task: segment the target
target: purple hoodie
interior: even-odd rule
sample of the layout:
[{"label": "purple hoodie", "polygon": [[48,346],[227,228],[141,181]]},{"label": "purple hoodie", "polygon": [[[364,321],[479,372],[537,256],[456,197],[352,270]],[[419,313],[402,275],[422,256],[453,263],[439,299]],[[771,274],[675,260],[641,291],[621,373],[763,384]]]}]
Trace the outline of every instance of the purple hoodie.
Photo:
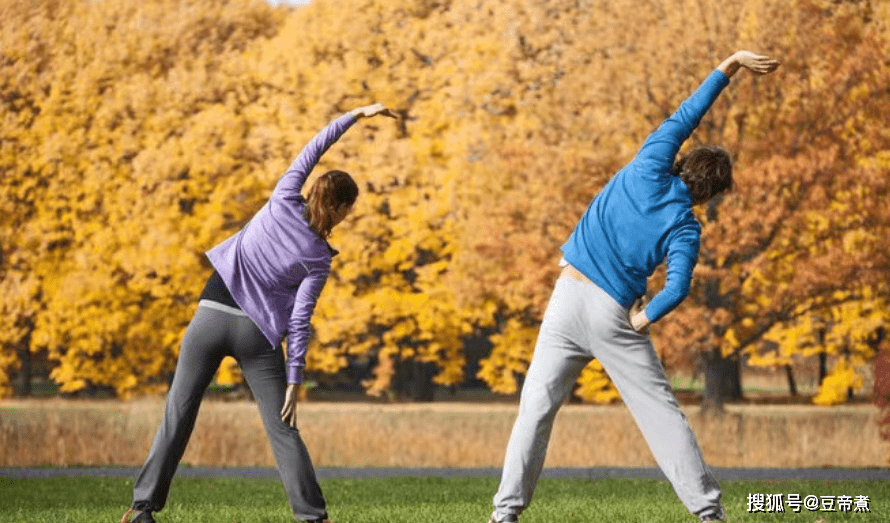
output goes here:
[{"label": "purple hoodie", "polygon": [[311,317],[319,295],[325,285],[330,269],[333,252],[329,245],[311,229],[305,215],[306,201],[300,192],[306,179],[321,157],[357,120],[353,115],[347,114],[338,118],[318,133],[304,148],[278,183],[269,200],[242,230],[207,252],[209,260],[221,276],[239,307],[251,318],[274,347],[279,347],[284,335],[288,335],[287,383],[302,383]]}]

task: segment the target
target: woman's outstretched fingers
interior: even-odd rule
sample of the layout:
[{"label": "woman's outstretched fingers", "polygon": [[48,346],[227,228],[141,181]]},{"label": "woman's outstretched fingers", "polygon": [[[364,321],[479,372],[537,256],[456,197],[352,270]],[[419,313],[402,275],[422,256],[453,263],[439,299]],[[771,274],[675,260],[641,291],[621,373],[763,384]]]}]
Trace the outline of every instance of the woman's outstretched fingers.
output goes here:
[{"label": "woman's outstretched fingers", "polygon": [[352,114],[358,118],[365,117],[372,117],[378,115],[382,115],[394,118],[398,118],[398,114],[393,111],[382,104],[378,103],[372,105],[358,108],[352,111]]},{"label": "woman's outstretched fingers", "polygon": [[388,108],[384,108],[384,110],[379,114],[396,119],[400,117],[397,113],[392,110]]}]

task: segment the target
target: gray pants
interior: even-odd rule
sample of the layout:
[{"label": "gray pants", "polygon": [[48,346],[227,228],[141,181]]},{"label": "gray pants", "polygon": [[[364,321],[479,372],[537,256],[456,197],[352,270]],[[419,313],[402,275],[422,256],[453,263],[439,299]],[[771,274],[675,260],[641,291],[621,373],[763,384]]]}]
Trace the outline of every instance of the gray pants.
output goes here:
[{"label": "gray pants", "polygon": [[568,395],[584,367],[594,358],[598,359],[615,385],[645,438],[658,464],[689,511],[700,516],[719,515],[721,494],[717,481],[704,461],[700,449],[684,415],[679,408],[660,362],[647,335],[636,333],[629,325],[626,310],[596,284],[562,276],[557,282],[543,319],[534,353],[521,394],[519,412],[508,444],[501,482],[493,503],[499,520],[510,514],[520,514],[529,504],[542,469],[554,419],[559,408]]},{"label": "gray pants", "polygon": [[237,360],[254,396],[276,459],[278,471],[297,520],[314,520],[327,517],[325,502],[306,448],[298,431],[280,420],[286,385],[285,366],[282,351],[273,349],[255,324],[246,316],[223,311],[202,304],[197,310],[185,334],[173,380],[167,399],[163,420],[155,437],[151,450],[135,484],[133,509],[159,511],[164,507],[173,477],[193,429],[203,395],[225,355]]}]

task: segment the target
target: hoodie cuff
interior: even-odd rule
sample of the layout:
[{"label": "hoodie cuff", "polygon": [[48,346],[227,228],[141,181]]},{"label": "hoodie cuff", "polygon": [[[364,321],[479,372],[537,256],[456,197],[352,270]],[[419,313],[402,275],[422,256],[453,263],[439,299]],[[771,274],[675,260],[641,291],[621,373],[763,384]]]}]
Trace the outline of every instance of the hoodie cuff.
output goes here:
[{"label": "hoodie cuff", "polygon": [[304,368],[297,366],[288,366],[287,371],[287,380],[288,384],[302,384],[304,377]]}]

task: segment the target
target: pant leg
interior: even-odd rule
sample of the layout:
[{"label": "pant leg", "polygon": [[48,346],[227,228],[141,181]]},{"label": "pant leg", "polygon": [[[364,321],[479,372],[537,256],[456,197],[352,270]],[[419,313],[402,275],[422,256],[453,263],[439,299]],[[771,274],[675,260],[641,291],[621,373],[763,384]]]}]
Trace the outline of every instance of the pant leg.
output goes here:
[{"label": "pant leg", "polygon": [[326,504],[307,449],[298,430],[281,421],[280,415],[284,402],[286,383],[285,365],[282,350],[272,347],[252,321],[244,317],[235,336],[234,355],[254,396],[275,457],[279,474],[297,520],[311,520],[327,518]]},{"label": "pant leg", "polygon": [[699,515],[719,514],[721,492],[718,484],[710,469],[705,463],[698,444],[685,416],[679,407],[659,359],[648,336],[634,332],[626,318],[626,311],[599,288],[592,296],[600,303],[586,313],[592,316],[588,324],[596,327],[591,332],[590,346],[593,356],[599,360],[618,390],[640,429],[659,466],[671,483],[678,496],[690,512]]},{"label": "pant leg", "polygon": [[140,472],[134,487],[134,498],[133,507],[140,510],[160,511],[165,505],[172,480],[194,427],[203,395],[220,364],[225,352],[226,322],[230,315],[203,307],[199,307],[189,325],[183,340],[173,380],[167,398],[163,420],[157,432],[147,459]]},{"label": "pant leg", "polygon": [[510,514],[519,514],[529,505],[543,466],[555,416],[591,357],[583,352],[574,341],[575,334],[570,312],[574,307],[573,300],[575,296],[567,282],[560,278],[555,288],[541,326],[532,359],[521,394],[519,412],[513,428],[507,448],[500,486],[494,498],[494,507],[499,520]]}]

